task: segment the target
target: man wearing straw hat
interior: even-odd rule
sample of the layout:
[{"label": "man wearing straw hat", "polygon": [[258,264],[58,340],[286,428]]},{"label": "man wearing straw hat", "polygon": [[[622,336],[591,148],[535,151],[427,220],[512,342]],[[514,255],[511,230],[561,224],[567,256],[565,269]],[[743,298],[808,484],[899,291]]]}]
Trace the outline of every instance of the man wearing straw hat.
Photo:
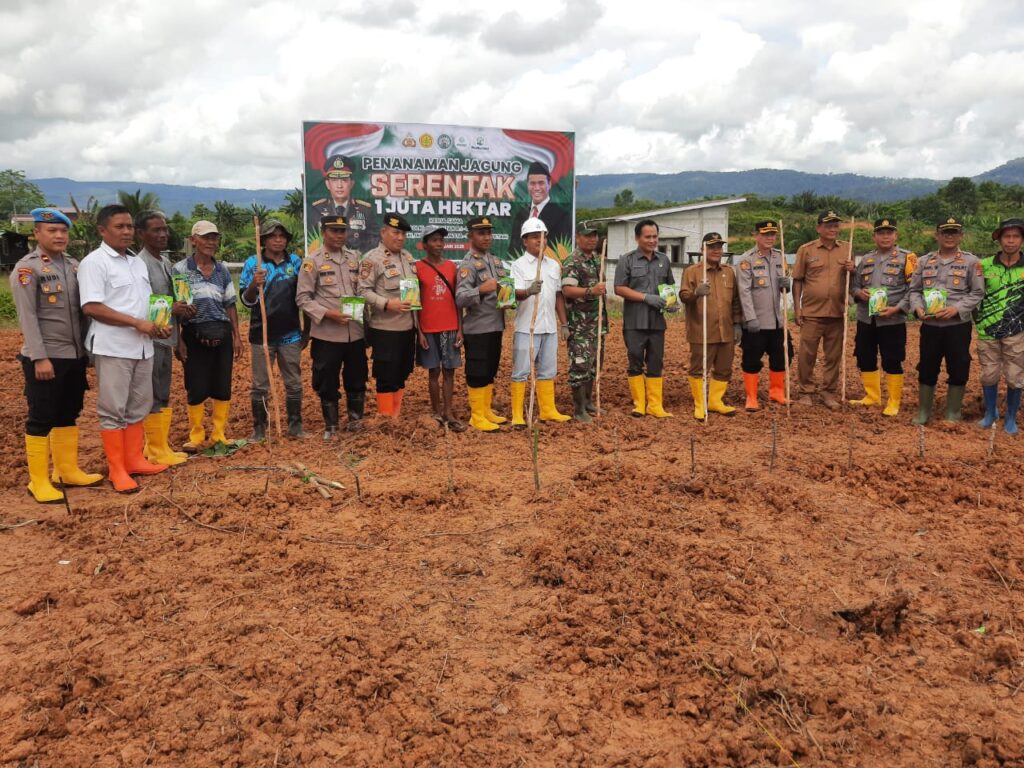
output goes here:
[{"label": "man wearing straw hat", "polygon": [[[597,251],[598,231],[585,223],[580,223],[576,230],[577,247],[562,266],[562,292],[565,299],[568,328],[567,348],[569,361],[568,380],[573,393],[575,419],[586,424],[597,411],[592,399],[597,367],[597,353],[598,333],[597,322],[599,299],[606,294],[605,284],[600,282],[601,257]],[[603,315],[601,334],[608,334],[607,314]]]},{"label": "man wearing straw hat", "polygon": [[846,311],[846,273],[854,271],[854,263],[849,257],[849,243],[837,241],[841,219],[836,212],[829,210],[818,215],[816,231],[820,237],[798,248],[793,270],[795,321],[801,330],[798,372],[800,395],[796,402],[802,405],[812,405],[815,391],[814,370],[819,344],[824,347],[824,366],[821,398],[824,405],[833,411],[841,406],[838,399],[840,366],[843,353],[843,318]]}]

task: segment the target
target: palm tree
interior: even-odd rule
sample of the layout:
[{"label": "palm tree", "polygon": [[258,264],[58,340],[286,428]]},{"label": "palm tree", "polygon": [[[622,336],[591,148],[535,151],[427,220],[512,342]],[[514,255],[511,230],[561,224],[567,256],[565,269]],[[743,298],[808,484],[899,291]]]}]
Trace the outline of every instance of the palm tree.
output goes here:
[{"label": "palm tree", "polygon": [[214,219],[219,229],[226,233],[233,233],[240,229],[248,219],[246,211],[225,200],[220,201],[216,201],[214,207]]},{"label": "palm tree", "polygon": [[299,187],[286,194],[286,202],[281,210],[298,219],[301,220],[303,216],[304,202],[303,192]]},{"label": "palm tree", "polygon": [[262,224],[262,222],[269,218],[270,210],[267,206],[253,202],[250,207],[252,215],[258,218]]},{"label": "palm tree", "polygon": [[160,209],[160,201],[158,196],[153,193],[149,192],[143,194],[138,188],[134,194],[119,189],[117,193],[119,203],[127,208],[132,216],[133,220],[140,213],[146,211],[155,211]]}]

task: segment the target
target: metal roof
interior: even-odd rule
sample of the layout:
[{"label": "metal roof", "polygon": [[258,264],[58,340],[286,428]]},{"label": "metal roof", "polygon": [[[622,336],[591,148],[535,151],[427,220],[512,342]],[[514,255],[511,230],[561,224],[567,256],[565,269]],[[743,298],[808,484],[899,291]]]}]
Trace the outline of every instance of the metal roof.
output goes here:
[{"label": "metal roof", "polygon": [[720,200],[706,201],[669,208],[653,210],[626,215],[597,218],[588,221],[593,222],[607,221],[611,222],[620,221],[631,221],[663,215],[714,207],[737,204],[746,202],[746,198],[740,197]]}]

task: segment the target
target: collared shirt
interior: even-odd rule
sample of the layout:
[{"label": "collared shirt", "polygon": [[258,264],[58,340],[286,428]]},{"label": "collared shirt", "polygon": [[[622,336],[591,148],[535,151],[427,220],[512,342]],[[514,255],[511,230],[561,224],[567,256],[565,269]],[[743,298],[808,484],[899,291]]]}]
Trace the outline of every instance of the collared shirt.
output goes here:
[{"label": "collared shirt", "polygon": [[[148,315],[148,300],[152,292],[145,263],[136,256],[120,254],[103,241],[99,247],[84,258],[79,267],[78,275],[81,306],[97,303],[137,319],[145,319]],[[150,337],[129,326],[114,326],[92,318],[86,338],[86,348],[94,354],[129,359],[146,359],[153,356],[153,343]]]},{"label": "collared shirt", "polygon": [[[536,296],[530,296],[518,302],[515,323],[515,331],[519,333],[529,333],[535,304],[539,298],[534,333],[557,333],[559,324],[556,309],[556,299],[561,290],[561,266],[556,260],[545,256],[540,270],[542,283],[541,292]],[[528,289],[537,276],[538,263],[537,258],[527,253],[512,262],[511,269],[517,290]]]},{"label": "collared shirt", "polygon": [[775,330],[783,327],[783,323],[780,279],[783,275],[782,255],[780,250],[772,248],[768,254],[761,254],[755,246],[741,255],[736,262],[736,284],[744,323],[756,320],[762,330]]},{"label": "collared shirt", "polygon": [[[298,343],[301,339],[301,315],[295,298],[297,282],[302,262],[296,253],[285,254],[279,264],[268,258],[262,258],[262,267],[265,272],[264,301],[268,318],[268,344],[279,345]],[[251,343],[262,344],[262,315],[260,310],[258,293],[252,302],[245,301],[244,292],[253,281],[257,264],[257,257],[253,254],[245,261],[239,281],[239,297],[243,305],[249,307],[251,312],[249,339]]]},{"label": "collared shirt", "polygon": [[79,265],[77,260],[66,254],[53,258],[44,253],[38,247],[17,262],[10,275],[11,290],[24,340],[20,355],[33,361],[45,359],[76,359],[86,355],[82,331],[84,323],[80,308],[77,272]]},{"label": "collared shirt", "polygon": [[[171,271],[173,266],[168,258],[162,254],[153,254],[143,247],[136,256],[145,263],[150,282],[151,293],[155,295],[165,295],[173,297],[173,291],[171,279]],[[172,347],[176,344],[177,324],[176,319],[172,316],[170,321],[173,335],[165,339],[154,339],[154,344],[166,347]]]},{"label": "collared shirt", "polygon": [[985,291],[985,284],[982,263],[973,253],[959,250],[954,256],[943,257],[936,251],[927,254],[920,259],[911,280],[909,292],[911,310],[926,309],[923,292],[928,289],[943,289],[947,291],[946,308],[957,307],[958,315],[952,318],[940,320],[928,315],[922,320],[924,324],[943,327],[971,322],[973,312],[983,299]]},{"label": "collared shirt", "polygon": [[[639,248],[620,257],[615,270],[614,285],[627,287],[644,294],[659,294],[659,284],[676,285],[667,256],[660,252],[655,252],[649,260]],[[651,307],[642,301],[636,301],[625,299],[623,305],[623,330],[666,330],[666,322],[661,310]]]},{"label": "collared shirt", "polygon": [[360,266],[358,285],[359,295],[366,299],[371,308],[370,327],[381,330],[392,331],[406,331],[414,328],[414,313],[385,309],[389,299],[401,298],[400,283],[402,279],[410,279],[418,282],[413,258],[409,252],[403,249],[400,253],[392,253],[381,244],[365,254]]},{"label": "collared shirt", "polygon": [[[741,316],[740,302],[736,287],[736,277],[732,266],[720,264],[713,266],[708,263],[707,278],[711,291],[706,298],[708,326],[707,343],[734,343],[733,327],[735,323],[739,323]],[[703,322],[704,312],[703,301],[696,294],[696,288],[703,280],[703,264],[695,264],[688,267],[683,273],[680,286],[680,298],[686,306],[687,341],[693,344],[703,342]]]},{"label": "collared shirt", "polygon": [[1024,253],[1017,251],[1016,262],[1008,266],[1003,263],[999,254],[983,259],[982,264],[985,286],[985,295],[975,314],[975,320],[978,331],[978,338],[982,340],[1002,339],[1024,333]]},{"label": "collared shirt", "polygon": [[[851,279],[850,296],[857,304],[857,322],[879,326],[897,325],[906,322],[906,313],[910,313],[909,285],[917,263],[917,254],[895,246],[890,252],[883,252],[876,250],[862,256]],[[887,306],[897,306],[902,310],[891,317],[870,316],[867,302],[856,298],[855,294],[861,290],[869,291],[873,288],[886,288]]]},{"label": "collared shirt", "polygon": [[215,260],[212,274],[208,278],[199,270],[193,256],[174,264],[173,274],[187,275],[189,281],[197,314],[194,318],[184,321],[183,325],[196,325],[206,322],[230,322],[226,309],[236,306],[237,292],[229,272],[222,262]]},{"label": "collared shirt", "polygon": [[849,242],[834,241],[830,248],[819,238],[798,248],[792,274],[793,281],[802,281],[801,310],[803,316],[811,318],[841,318],[846,310],[846,271],[844,265],[850,256]]},{"label": "collared shirt", "polygon": [[359,266],[359,253],[346,247],[343,252],[329,252],[323,249],[317,250],[303,261],[299,275],[296,293],[296,303],[312,321],[310,337],[331,342],[353,342],[365,338],[364,326],[354,321],[340,323],[323,319],[328,310],[340,310],[340,298],[345,297],[358,297],[357,286]]},{"label": "collared shirt", "polygon": [[491,253],[480,253],[471,250],[458,266],[456,288],[456,304],[464,311],[463,320],[463,334],[478,334],[504,331],[505,324],[505,310],[497,308],[497,291],[484,295],[479,294],[479,287],[489,279],[498,279],[509,275],[505,263]]}]

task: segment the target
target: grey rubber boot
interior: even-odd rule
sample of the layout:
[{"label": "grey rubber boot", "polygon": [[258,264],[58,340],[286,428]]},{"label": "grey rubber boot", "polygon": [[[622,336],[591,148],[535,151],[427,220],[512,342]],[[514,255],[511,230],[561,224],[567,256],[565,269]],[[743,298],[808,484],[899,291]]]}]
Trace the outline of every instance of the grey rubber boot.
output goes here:
[{"label": "grey rubber boot", "polygon": [[574,412],[574,419],[583,423],[590,423],[592,420],[587,408],[587,402],[585,386],[579,386],[572,389],[573,394]]},{"label": "grey rubber boot", "polygon": [[952,385],[948,387],[946,403],[946,408],[945,421],[958,422],[962,420],[962,403],[966,386],[958,385]]},{"label": "grey rubber boot", "polygon": [[934,402],[935,385],[921,385],[919,388],[919,410],[918,414],[911,422],[916,425],[923,425],[927,423],[931,416]]}]

